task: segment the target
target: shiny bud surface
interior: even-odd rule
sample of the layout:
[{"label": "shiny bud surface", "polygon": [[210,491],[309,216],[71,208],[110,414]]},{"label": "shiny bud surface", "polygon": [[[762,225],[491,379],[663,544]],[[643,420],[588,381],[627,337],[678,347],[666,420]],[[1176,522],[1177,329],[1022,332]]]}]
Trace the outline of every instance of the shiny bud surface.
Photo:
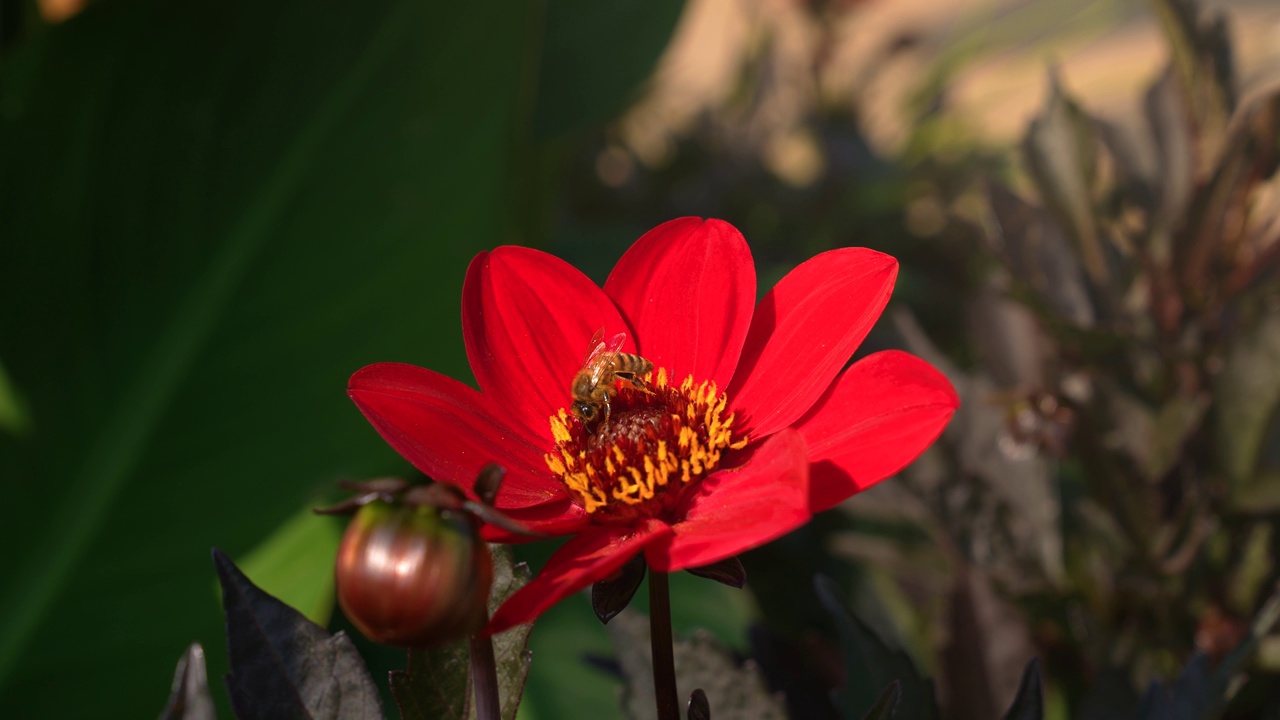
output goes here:
[{"label": "shiny bud surface", "polygon": [[415,647],[448,643],[465,637],[482,626],[493,575],[491,555],[467,517],[428,506],[396,506],[377,500],[360,508],[349,524],[339,549],[335,567],[338,602],[348,617],[369,639],[385,644]]}]

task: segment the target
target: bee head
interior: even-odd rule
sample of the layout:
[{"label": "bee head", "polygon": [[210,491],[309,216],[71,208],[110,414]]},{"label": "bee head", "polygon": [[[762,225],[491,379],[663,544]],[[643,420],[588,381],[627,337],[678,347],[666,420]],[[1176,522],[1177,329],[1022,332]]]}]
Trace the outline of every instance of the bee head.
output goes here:
[{"label": "bee head", "polygon": [[589,423],[593,421],[597,418],[599,412],[596,406],[582,401],[575,401],[572,405],[571,412],[585,423]]}]

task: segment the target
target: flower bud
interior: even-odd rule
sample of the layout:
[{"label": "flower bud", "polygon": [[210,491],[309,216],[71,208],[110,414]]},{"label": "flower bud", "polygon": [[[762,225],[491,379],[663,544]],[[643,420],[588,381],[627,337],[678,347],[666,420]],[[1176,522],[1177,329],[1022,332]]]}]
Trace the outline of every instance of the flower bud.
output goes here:
[{"label": "flower bud", "polygon": [[378,500],[361,507],[353,517],[342,539],[336,562],[337,599],[344,612],[364,635],[380,643],[405,646],[423,646],[447,643],[468,636],[483,624],[493,573],[491,555],[467,516],[423,505],[413,506],[394,505]]}]

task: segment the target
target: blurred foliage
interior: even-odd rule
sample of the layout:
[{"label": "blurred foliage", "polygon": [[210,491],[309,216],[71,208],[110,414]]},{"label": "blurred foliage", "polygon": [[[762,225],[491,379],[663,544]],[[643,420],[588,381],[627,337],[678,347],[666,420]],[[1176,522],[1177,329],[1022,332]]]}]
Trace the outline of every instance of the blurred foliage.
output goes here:
[{"label": "blurred foliage", "polygon": [[[798,82],[820,86],[830,40],[823,23],[851,10],[834,2],[809,5],[812,56],[788,65],[769,30],[745,46],[737,87],[669,138],[672,144],[655,160],[620,125],[597,134],[566,167],[555,250],[602,278],[613,254],[598,247],[609,236],[617,251],[650,217],[693,213],[729,218],[750,238],[764,288],[802,258],[839,245],[872,245],[902,259],[895,317],[871,336],[870,346],[906,346],[949,372],[964,404],[939,447],[893,482],[849,503],[847,518],[826,518],[744,558],[765,625],[752,631],[752,652],[774,688],[785,690],[792,717],[837,717],[826,691],[855,692],[863,713],[895,678],[907,703],[914,669],[879,678],[888,659],[869,664],[871,685],[852,688],[833,675],[832,626],[811,594],[795,591],[823,572],[851,595],[855,613],[906,650],[937,683],[944,718],[997,718],[1016,697],[1053,717],[1157,717],[1174,705],[1188,717],[1250,717],[1280,708],[1270,688],[1279,669],[1247,639],[1271,628],[1257,613],[1276,584],[1280,383],[1277,324],[1280,254],[1280,96],[1265,83],[1247,96],[1238,86],[1228,25],[1186,0],[1155,0],[1147,6],[1170,47],[1168,65],[1139,100],[1137,117],[1104,119],[1090,114],[1050,67],[1046,100],[1014,154],[979,144],[944,119],[954,65],[932,71],[904,118],[913,125],[897,158],[879,155],[864,138],[857,96],[807,98],[780,127],[776,116]],[[802,138],[821,162],[804,177],[788,176],[769,155],[779,134]],[[1023,666],[1038,653],[1049,684],[1030,701],[1018,689]],[[873,68],[913,41],[886,38]]]},{"label": "blurred foliage", "polygon": [[[957,378],[969,407],[948,432],[949,475],[974,484],[963,500],[951,478],[929,494],[949,512],[942,527],[959,552],[1026,611],[1032,642],[1050,657],[1049,672],[1079,700],[1098,672],[1116,666],[1137,687],[1173,673],[1194,651],[1218,662],[1240,642],[1277,576],[1269,531],[1277,510],[1266,464],[1280,380],[1267,345],[1274,326],[1280,259],[1280,207],[1275,202],[1280,96],[1273,91],[1238,102],[1228,37],[1221,17],[1202,18],[1190,1],[1156,1],[1172,49],[1169,67],[1148,89],[1133,129],[1089,116],[1051,73],[1048,99],[1022,142],[1023,163],[1036,197],[1030,201],[990,180],[946,200],[978,250],[995,260],[968,318],[984,369]],[[1225,682],[1199,700],[1195,718],[1220,712]],[[996,411],[1005,415],[992,448],[978,427]],[[1000,505],[1017,514],[1038,513],[1043,521],[1025,527],[1000,516]],[[983,458],[997,452],[1023,468],[1010,474]],[[1249,682],[1272,684],[1277,668],[1254,667]],[[1171,705],[1189,708],[1188,689],[1174,690]],[[993,505],[990,522],[971,508],[974,501]],[[919,336],[908,345],[931,352]]]},{"label": "blurred foliage", "polygon": [[[339,477],[370,477],[401,464],[344,398],[346,377],[365,363],[396,358],[467,378],[457,316],[463,270],[474,253],[512,239],[539,88],[562,88],[553,105],[538,110],[565,127],[615,111],[659,54],[679,9],[673,4],[640,35],[629,26],[567,30],[545,22],[563,11],[538,4],[456,4],[387,0],[361,4],[102,1],[63,25],[41,27],[34,4],[4,5],[5,51],[0,87],[0,350],[10,383],[4,406],[28,408],[22,435],[0,432],[0,462],[13,515],[0,532],[8,578],[0,595],[0,701],[14,717],[68,717],[82,713],[85,699],[129,717],[157,711],[175,658],[193,637],[206,639],[212,674],[224,673],[220,623],[203,557],[214,543],[241,557],[300,506],[317,502]],[[594,68],[586,80],[539,77],[539,54],[554,50],[561,63]],[[586,59],[607,41],[618,65]]]}]

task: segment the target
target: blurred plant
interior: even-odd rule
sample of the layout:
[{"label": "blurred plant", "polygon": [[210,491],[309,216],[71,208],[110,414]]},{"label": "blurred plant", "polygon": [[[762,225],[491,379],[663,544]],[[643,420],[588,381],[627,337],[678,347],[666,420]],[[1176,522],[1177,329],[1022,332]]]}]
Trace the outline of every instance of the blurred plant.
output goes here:
[{"label": "blurred plant", "polygon": [[[1203,21],[1190,0],[1158,0],[1155,4],[1170,44],[1171,63],[1146,92],[1138,129],[1088,115],[1050,72],[1047,105],[1030,125],[1021,149],[1035,203],[991,180],[974,192],[943,199],[959,218],[952,231],[966,235],[995,262],[983,286],[969,303],[968,326],[985,370],[967,375],[939,358],[909,317],[899,323],[908,346],[950,369],[966,405],[947,433],[948,460],[941,466],[918,465],[912,473],[952,558],[1022,606],[1031,640],[1047,654],[1049,672],[1076,712],[1133,711],[1138,704],[1135,688],[1171,675],[1196,651],[1218,663],[1250,636],[1251,619],[1276,581],[1274,524],[1280,511],[1277,416],[1280,400],[1280,187],[1280,94],[1271,89],[1238,101],[1228,37],[1220,15]],[[1254,662],[1232,711],[1277,702],[1263,692],[1280,667]],[[1219,712],[1228,683],[1223,681],[1199,712]],[[964,694],[961,662],[949,662],[951,692]],[[1177,683],[1169,690],[1176,706],[1189,690]],[[1118,671],[1120,683],[1101,682]]]},{"label": "blurred plant", "polygon": [[[1199,650],[1216,664],[1260,643],[1258,663],[1238,666],[1263,675],[1235,694],[1238,709],[1258,704],[1275,665],[1263,622],[1252,620],[1276,576],[1276,514],[1280,507],[1280,326],[1276,271],[1280,263],[1280,96],[1265,89],[1241,100],[1225,23],[1220,15],[1201,21],[1196,5],[1182,0],[1153,2],[1172,50],[1169,66],[1147,91],[1137,123],[1101,120],[1083,111],[1051,73],[1048,103],[1027,134],[1017,192],[987,178],[1006,174],[1007,160],[966,140],[937,151],[948,72],[936,70],[920,96],[913,128],[898,165],[875,156],[858,131],[862,109],[845,97],[819,96],[826,45],[815,41],[807,76],[780,60],[777,36],[765,32],[745,51],[737,90],[673,136],[659,156],[634,145],[634,117],[586,147],[566,200],[576,230],[612,217],[688,209],[735,218],[760,242],[760,261],[785,268],[811,252],[867,239],[908,259],[900,285],[911,312],[899,311],[897,337],[873,340],[900,343],[947,369],[965,401],[943,447],[907,470],[912,487],[884,486],[849,507],[853,522],[825,521],[744,562],[759,581],[752,586],[772,624],[790,607],[789,632],[820,619],[797,623],[795,593],[778,591],[820,568],[855,587],[855,604],[896,627],[912,651],[939,674],[945,708],[953,718],[993,717],[1017,686],[1017,670],[1037,646],[1044,654],[1058,711],[1139,706],[1139,687],[1177,674],[1204,679],[1211,666],[1188,660]],[[813,172],[790,175],[774,161],[780,135],[801,139]],[[763,660],[776,688],[795,670]],[[884,39],[884,58],[912,45],[906,37]],[[821,557],[832,545],[854,568]],[[769,638],[790,653],[808,642]],[[1165,688],[1176,701],[1186,682]]]}]

